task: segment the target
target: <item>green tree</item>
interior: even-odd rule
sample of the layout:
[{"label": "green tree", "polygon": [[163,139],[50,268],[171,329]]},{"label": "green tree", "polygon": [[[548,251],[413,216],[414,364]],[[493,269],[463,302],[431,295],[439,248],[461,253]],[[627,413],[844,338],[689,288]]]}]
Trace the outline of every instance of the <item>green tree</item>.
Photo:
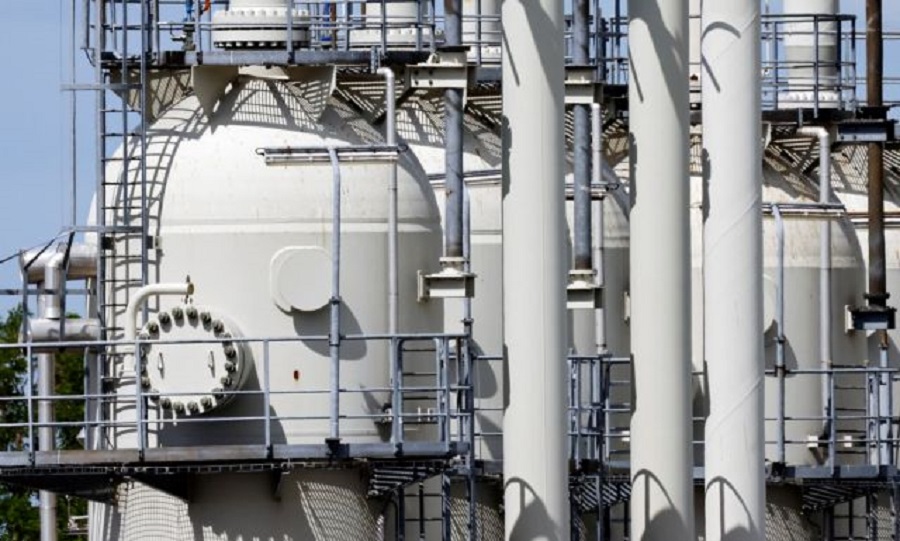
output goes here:
[{"label": "green tree", "polygon": [[[37,491],[14,484],[0,484],[0,541],[25,541],[39,538],[40,529]],[[2,349],[0,353],[0,397],[17,399],[0,401],[0,424],[26,423],[28,418],[28,407],[25,398],[29,387],[35,383],[28,380],[28,360],[20,349]],[[76,397],[83,394],[84,369],[82,356],[71,353],[62,353],[55,357],[56,394]],[[86,501],[76,498],[68,499],[60,494],[58,506],[58,522],[59,540],[79,538],[68,533],[69,516],[86,515]],[[0,427],[0,451],[25,451],[37,444],[28,440],[27,430],[20,427]],[[18,343],[24,314],[22,308],[18,307],[8,312],[5,318],[0,319],[0,343]],[[82,400],[66,400],[55,403],[55,418],[59,421],[79,421],[83,419],[84,405]],[[57,431],[56,444],[59,449],[71,449],[80,447],[77,438],[79,427],[66,427]],[[32,413],[36,422],[37,408],[35,403]]]}]

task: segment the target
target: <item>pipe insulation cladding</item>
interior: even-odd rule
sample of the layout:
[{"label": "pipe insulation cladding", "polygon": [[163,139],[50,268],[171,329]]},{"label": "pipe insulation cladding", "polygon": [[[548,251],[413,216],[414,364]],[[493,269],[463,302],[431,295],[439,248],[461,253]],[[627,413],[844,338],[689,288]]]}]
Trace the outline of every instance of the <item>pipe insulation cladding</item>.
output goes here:
[{"label": "pipe insulation cladding", "polygon": [[632,539],[644,541],[685,541],[694,539],[693,495],[692,396],[689,206],[689,155],[688,0],[638,0],[629,2],[630,77],[629,94],[630,111],[631,223],[631,316],[634,396],[631,426]]},{"label": "pipe insulation cladding", "polygon": [[566,278],[564,184],[564,99],[563,2],[559,0],[506,0],[501,7],[504,44],[502,59],[503,119],[502,137],[503,185],[503,317],[504,345],[508,387],[503,425],[504,461],[505,535],[507,540],[535,540],[560,541],[569,537],[566,387],[566,323],[565,290]]},{"label": "pipe insulation cladding", "polygon": [[728,2],[705,2],[703,6],[703,137],[705,164],[704,277],[704,349],[709,391],[709,413],[705,427],[706,541],[765,540],[764,404],[763,317],[761,184],[760,5],[759,0],[735,0]]}]

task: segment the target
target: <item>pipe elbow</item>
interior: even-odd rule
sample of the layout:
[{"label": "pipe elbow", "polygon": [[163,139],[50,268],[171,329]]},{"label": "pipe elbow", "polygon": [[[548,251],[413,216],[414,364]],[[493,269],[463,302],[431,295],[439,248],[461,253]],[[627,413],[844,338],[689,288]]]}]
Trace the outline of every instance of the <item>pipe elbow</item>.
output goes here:
[{"label": "pipe elbow", "polygon": [[195,288],[193,283],[189,281],[184,283],[166,283],[152,284],[142,287],[135,291],[128,303],[126,309],[126,320],[125,337],[126,341],[133,342],[137,334],[137,312],[147,299],[152,296],[188,296],[193,295]]}]

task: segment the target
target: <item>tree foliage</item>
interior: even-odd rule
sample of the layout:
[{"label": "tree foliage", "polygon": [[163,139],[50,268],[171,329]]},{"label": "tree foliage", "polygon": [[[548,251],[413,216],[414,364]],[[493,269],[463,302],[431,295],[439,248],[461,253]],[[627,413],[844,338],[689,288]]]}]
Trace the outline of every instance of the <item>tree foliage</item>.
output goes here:
[{"label": "tree foliage", "polygon": [[[28,405],[25,399],[29,390],[34,390],[37,375],[36,364],[32,363],[32,377],[29,381],[28,359],[22,350],[4,348],[0,353],[0,397],[4,398],[0,403],[0,424],[6,425],[28,423]],[[21,541],[40,539],[40,527],[37,491],[14,484],[0,484],[0,541]],[[55,356],[55,369],[56,385],[54,394],[77,396],[83,394],[84,367],[82,355],[70,353],[62,353]],[[26,451],[37,446],[37,429],[31,442],[26,426],[1,426],[0,431],[0,451]],[[86,501],[59,495],[58,506],[58,524],[59,540],[79,538],[68,533],[69,516],[86,515]],[[18,343],[23,320],[23,309],[19,307],[8,312],[5,318],[0,318],[0,343]],[[65,422],[82,420],[84,409],[83,400],[66,400],[55,402],[55,420]],[[60,449],[72,449],[81,447],[77,440],[79,427],[67,427],[56,430],[56,446]],[[32,406],[32,419],[37,421],[37,403]]]}]

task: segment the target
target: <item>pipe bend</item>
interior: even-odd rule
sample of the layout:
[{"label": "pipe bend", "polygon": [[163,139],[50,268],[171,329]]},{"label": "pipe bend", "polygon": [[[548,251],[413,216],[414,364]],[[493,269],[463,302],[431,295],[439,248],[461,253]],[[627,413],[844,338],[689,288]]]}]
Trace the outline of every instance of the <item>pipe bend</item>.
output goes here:
[{"label": "pipe bend", "polygon": [[65,252],[55,252],[47,259],[43,269],[43,289],[49,291],[42,296],[42,304],[41,313],[42,317],[54,320],[59,320],[62,316],[62,288],[64,281],[63,272],[63,264],[65,260]]},{"label": "pipe bend", "polygon": [[166,295],[167,296],[192,295],[194,292],[194,284],[190,282],[183,283],[161,283],[144,286],[136,290],[128,303],[126,310],[126,315],[125,340],[132,343],[135,339],[137,334],[137,314],[138,310],[149,297]]}]

